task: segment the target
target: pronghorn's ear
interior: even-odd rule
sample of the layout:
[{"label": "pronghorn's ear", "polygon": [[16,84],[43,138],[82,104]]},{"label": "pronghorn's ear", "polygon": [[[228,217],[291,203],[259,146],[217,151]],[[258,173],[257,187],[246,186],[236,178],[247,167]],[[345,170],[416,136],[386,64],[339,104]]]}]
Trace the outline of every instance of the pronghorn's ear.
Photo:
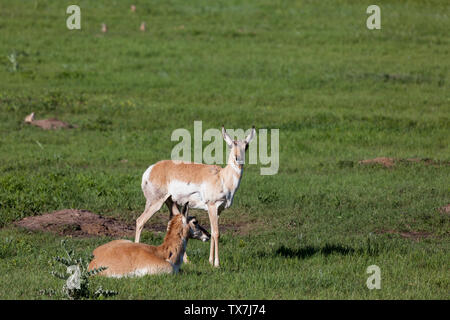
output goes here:
[{"label": "pronghorn's ear", "polygon": [[187,219],[189,208],[189,202],[187,202],[183,205],[182,210],[182,215],[186,217]]},{"label": "pronghorn's ear", "polygon": [[223,125],[222,127],[222,133],[223,137],[227,144],[231,149],[233,142],[233,141],[226,131]]},{"label": "pronghorn's ear", "polygon": [[256,133],[256,131],[255,126],[253,126],[249,135],[246,137],[245,141],[248,145],[251,142],[254,137]]}]

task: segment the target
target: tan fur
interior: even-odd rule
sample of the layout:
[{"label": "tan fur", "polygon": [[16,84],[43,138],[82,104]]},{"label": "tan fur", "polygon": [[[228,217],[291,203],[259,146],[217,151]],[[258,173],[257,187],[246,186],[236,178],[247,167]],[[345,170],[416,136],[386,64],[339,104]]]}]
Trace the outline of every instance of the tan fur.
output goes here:
[{"label": "tan fur", "polygon": [[[224,181],[227,188],[231,190],[233,181],[233,176],[238,179],[240,178],[240,174],[233,170],[231,170],[214,165],[208,165],[195,163],[191,163],[169,160],[163,160],[156,163],[153,168],[149,177],[149,181],[159,187],[161,191],[167,192],[168,183],[173,180],[178,180],[198,184],[205,183],[209,184],[211,188],[220,188],[221,181]],[[237,167],[242,168],[242,165],[235,164]]]},{"label": "tan fur", "polygon": [[215,184],[215,180],[217,180],[222,169],[221,167],[214,165],[209,165],[193,163],[187,163],[180,161],[165,160],[155,163],[148,180],[164,190],[171,180],[179,180],[199,184],[205,181]]},{"label": "tan fur", "polygon": [[177,204],[181,205],[188,200],[192,207],[207,210],[211,224],[211,232],[213,236],[211,243],[210,258],[210,263],[219,266],[218,245],[219,234],[218,217],[222,210],[231,206],[234,195],[238,188],[242,174],[246,148],[256,133],[254,127],[245,140],[232,140],[222,126],[222,134],[229,147],[231,148],[227,165],[223,168],[219,166],[168,160],[160,161],[149,167],[142,177],[142,189],[147,200],[145,210],[136,222],[136,231],[135,242],[139,242],[141,232],[144,225],[161,207],[165,201],[171,214]]},{"label": "tan fur", "polygon": [[[94,258],[89,265],[89,270],[101,267],[107,267],[107,269],[101,272],[100,275],[115,277],[129,276],[134,275],[138,276],[146,274],[171,273],[177,273],[182,263],[187,241],[193,228],[201,228],[199,225],[195,226],[194,221],[186,222],[186,218],[181,214],[177,214],[169,221],[167,233],[162,244],[158,246],[154,246],[140,243],[135,243],[128,240],[115,240],[105,244],[97,248],[93,251]],[[208,240],[209,236],[205,230]]]},{"label": "tan fur", "polygon": [[124,276],[131,275],[138,270],[147,268],[151,265],[157,273],[170,273],[174,271],[172,265],[156,253],[155,247],[141,243],[137,244],[128,240],[116,240],[110,242],[95,249],[93,253],[95,257],[89,265],[89,270],[101,267],[107,267],[107,269],[101,272],[99,275],[120,277]]}]

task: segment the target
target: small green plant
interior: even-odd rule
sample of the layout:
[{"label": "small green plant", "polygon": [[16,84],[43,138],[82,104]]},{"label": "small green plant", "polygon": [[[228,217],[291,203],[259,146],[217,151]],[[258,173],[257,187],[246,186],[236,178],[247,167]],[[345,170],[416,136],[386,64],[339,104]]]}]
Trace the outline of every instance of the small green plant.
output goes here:
[{"label": "small green plant", "polygon": [[8,60],[10,61],[12,66],[11,67],[13,72],[17,72],[19,67],[18,61],[17,60],[17,56],[16,52],[12,52],[11,54],[7,56]]},{"label": "small green plant", "polygon": [[6,237],[0,241],[0,259],[13,257],[17,255],[18,253],[31,254],[32,250],[32,247],[25,239],[19,238],[10,237]]},{"label": "small green plant", "polygon": [[277,192],[275,191],[272,191],[268,192],[260,192],[258,195],[258,199],[260,202],[261,203],[266,205],[271,204],[279,200],[279,196]]},{"label": "small green plant", "polygon": [[62,240],[61,245],[66,256],[58,256],[54,257],[55,261],[66,267],[65,273],[56,271],[52,271],[51,274],[60,279],[65,280],[62,290],[63,294],[68,298],[72,300],[87,299],[95,298],[96,299],[100,299],[115,295],[118,293],[116,291],[104,290],[100,285],[93,293],[90,287],[89,279],[90,277],[99,273],[106,269],[106,267],[102,267],[90,270],[88,270],[89,260],[91,260],[92,256],[88,259],[81,257],[75,258],[73,249],[68,249],[66,245],[66,240]]},{"label": "small green plant", "polygon": [[2,259],[7,257],[14,256],[16,251],[14,245],[13,241],[12,239],[7,237],[0,242],[0,258],[2,258]]}]

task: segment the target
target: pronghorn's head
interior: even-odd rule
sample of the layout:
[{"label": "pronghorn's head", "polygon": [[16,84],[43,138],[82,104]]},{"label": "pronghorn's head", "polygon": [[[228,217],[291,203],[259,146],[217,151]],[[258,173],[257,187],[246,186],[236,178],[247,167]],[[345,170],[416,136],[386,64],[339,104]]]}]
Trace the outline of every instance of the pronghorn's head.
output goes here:
[{"label": "pronghorn's head", "polygon": [[33,111],[30,115],[26,116],[24,121],[27,123],[29,123],[33,122],[35,117],[35,113]]},{"label": "pronghorn's head", "polygon": [[195,216],[188,216],[188,208],[189,206],[188,201],[183,207],[181,212],[183,224],[184,227],[189,228],[189,238],[197,239],[202,241],[205,242],[209,240],[210,239],[210,235],[207,230],[202,227],[198,222]]},{"label": "pronghorn's head", "polygon": [[222,133],[223,137],[227,144],[231,149],[230,156],[237,164],[241,166],[245,163],[245,152],[247,149],[249,144],[254,137],[256,133],[256,130],[254,125],[251,130],[251,131],[247,137],[243,140],[234,140],[229,136],[224,127],[223,125],[222,127]]}]

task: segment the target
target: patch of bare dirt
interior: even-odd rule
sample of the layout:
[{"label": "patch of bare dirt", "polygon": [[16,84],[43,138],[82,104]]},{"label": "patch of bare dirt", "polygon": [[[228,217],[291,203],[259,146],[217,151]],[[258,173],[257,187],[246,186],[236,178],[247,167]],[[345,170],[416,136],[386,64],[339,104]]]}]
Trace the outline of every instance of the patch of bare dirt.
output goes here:
[{"label": "patch of bare dirt", "polygon": [[376,232],[376,233],[381,234],[395,234],[399,235],[404,238],[410,239],[416,241],[423,240],[421,239],[432,237],[432,234],[428,232],[418,231],[414,231],[402,232],[394,230],[381,230]]},{"label": "patch of bare dirt", "polygon": [[65,209],[37,216],[27,217],[15,223],[18,226],[34,231],[43,231],[55,233],[60,235],[78,237],[105,236],[119,237],[128,236],[134,236],[135,228],[117,220],[92,213],[86,210]]},{"label": "patch of bare dirt", "polygon": [[393,166],[394,166],[395,161],[394,158],[381,157],[377,157],[379,158],[369,159],[359,161],[359,164],[364,164],[362,165],[371,164],[379,164],[384,166],[385,167],[389,168]]},{"label": "patch of bare dirt", "polygon": [[34,112],[33,112],[24,119],[24,122],[31,125],[37,126],[45,130],[53,130],[65,128],[76,128],[77,126],[64,122],[55,118],[36,120],[34,119],[35,115]]},{"label": "patch of bare dirt", "polygon": [[436,166],[443,165],[450,165],[450,161],[432,160],[434,159],[426,158],[410,158],[406,159],[401,159],[397,161],[421,163],[427,165],[438,165]]},{"label": "patch of bare dirt", "polygon": [[[251,228],[249,224],[244,223],[224,224],[220,224],[219,222],[219,229],[221,233],[230,233],[234,235],[247,235],[251,232]],[[209,231],[210,227],[208,223],[207,228]]]},{"label": "patch of bare dirt", "polygon": [[427,158],[417,158],[399,159],[384,157],[379,157],[372,159],[367,159],[357,162],[361,165],[378,164],[383,166],[387,168],[391,168],[392,167],[397,163],[401,162],[406,163],[421,163],[427,165],[450,165],[450,161],[442,161],[434,160]]},{"label": "patch of bare dirt", "polygon": [[[99,215],[86,210],[70,209],[61,210],[36,216],[27,217],[19,221],[14,224],[32,231],[40,231],[49,232],[63,236],[82,237],[111,236],[109,237],[134,237],[135,233],[135,224],[129,224],[113,218]],[[245,224],[218,224],[221,232],[237,234],[248,234],[250,228]],[[145,230],[166,233],[168,219],[165,217],[160,217],[160,219],[154,219],[148,222],[144,227]],[[210,231],[209,221],[205,221],[201,224]]]}]

